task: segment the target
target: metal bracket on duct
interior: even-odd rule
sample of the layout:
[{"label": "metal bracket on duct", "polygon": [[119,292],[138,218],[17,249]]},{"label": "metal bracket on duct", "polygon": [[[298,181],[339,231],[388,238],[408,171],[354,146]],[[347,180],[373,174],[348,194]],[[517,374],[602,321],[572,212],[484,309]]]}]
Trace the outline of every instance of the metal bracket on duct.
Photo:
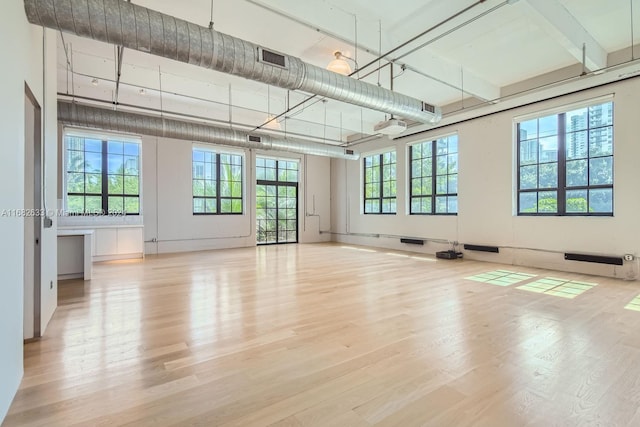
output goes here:
[{"label": "metal bracket on duct", "polygon": [[309,141],[290,139],[282,139],[263,134],[247,133],[225,128],[179,120],[127,112],[110,110],[72,103],[58,101],[58,121],[66,125],[86,127],[119,132],[180,139],[191,141],[258,149],[283,151],[353,160],[359,159],[359,153],[341,147]]},{"label": "metal bracket on duct", "polygon": [[422,123],[437,123],[441,118],[440,108],[411,97],[311,65],[294,56],[284,55],[243,40],[122,0],[24,0],[25,10],[29,22],[80,36],[235,75],[291,90],[299,90],[386,113]]}]

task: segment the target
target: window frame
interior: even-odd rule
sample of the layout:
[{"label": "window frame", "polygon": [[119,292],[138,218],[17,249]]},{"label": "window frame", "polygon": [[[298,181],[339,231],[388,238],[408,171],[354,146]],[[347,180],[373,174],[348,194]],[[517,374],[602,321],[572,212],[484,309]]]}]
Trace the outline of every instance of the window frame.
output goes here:
[{"label": "window frame", "polygon": [[[452,175],[456,175],[456,185],[458,191],[459,183],[458,181],[459,173],[459,136],[457,132],[453,132],[435,137],[410,143],[408,146],[407,158],[408,188],[408,204],[407,211],[409,215],[446,216],[458,216],[458,209],[454,212],[449,212],[447,203],[447,212],[437,212],[436,208],[437,204],[436,200],[438,196],[443,197],[455,197],[459,201],[459,191],[454,193],[449,193],[447,184],[447,193],[437,193],[437,176],[446,176],[448,181],[448,177]],[[432,179],[431,188],[431,195],[414,195],[412,182],[414,178],[413,175],[413,147],[420,144],[430,143],[431,143],[431,172],[428,176],[423,174],[418,178],[422,179],[427,177]],[[456,143],[457,147],[456,156],[457,169],[455,173],[449,173],[442,175],[438,175],[437,170],[437,158],[444,155],[438,155],[437,150],[437,141],[447,138],[453,137],[454,135],[457,139]],[[412,202],[414,197],[418,198],[431,197],[431,212],[412,212]],[[446,156],[451,155],[447,152]]]},{"label": "window frame", "polygon": [[[362,155],[362,192],[362,213],[365,215],[397,215],[397,171],[398,159],[396,148],[385,149],[369,153]],[[366,158],[378,157],[379,177],[379,196],[366,198],[367,178],[367,173]],[[395,155],[394,162],[388,164],[391,165],[395,165],[395,174],[391,181],[384,181],[384,155],[391,153]],[[395,195],[391,196],[384,196],[384,183],[394,181],[395,181],[396,185]],[[383,212],[383,202],[386,200],[395,200],[395,210],[392,212]],[[379,210],[376,212],[367,212],[367,202],[372,200],[379,202]]]},{"label": "window frame", "polygon": [[[613,217],[615,205],[615,107],[613,96],[606,96],[586,101],[514,118],[515,162],[515,216],[536,216],[557,217],[561,216],[574,217]],[[557,121],[557,182],[555,187],[539,187],[539,180],[540,174],[539,169],[540,165],[555,162],[541,162],[538,144],[537,162],[530,164],[538,167],[537,177],[538,181],[537,187],[521,189],[521,169],[522,165],[521,144],[532,139],[521,141],[520,125],[525,122],[556,115]],[[582,109],[586,109],[589,115],[589,108],[602,105],[611,103],[611,124],[592,127],[587,116],[587,126],[583,129],[572,131],[567,131],[566,120],[567,114]],[[538,193],[547,191],[556,193],[556,212],[521,212],[521,193]],[[611,128],[611,155],[592,156],[589,139],[591,130]],[[591,168],[589,161],[596,158],[611,158],[611,184],[589,184]],[[587,164],[587,184],[567,187],[567,161],[585,160]],[[601,189],[611,190],[611,212],[589,212],[589,190],[599,190]],[[578,132],[586,132],[587,153],[585,158],[567,159],[567,143],[569,135]],[[567,193],[572,191],[586,191],[587,212],[567,212]],[[539,130],[535,140],[539,143],[540,137]],[[539,198],[535,205],[538,210]]]},{"label": "window frame", "polygon": [[[232,150],[222,150],[215,148],[193,144],[191,152],[191,209],[192,215],[197,216],[222,215],[245,215],[245,184],[246,180],[245,171],[246,158],[244,152]],[[194,182],[196,179],[194,176],[194,151],[213,154],[215,159],[212,163],[215,167],[215,196],[196,196],[194,190]],[[226,196],[221,196],[221,156],[225,155],[234,156],[239,156],[241,169],[240,178],[240,197]],[[206,200],[215,200],[216,212],[195,212],[195,199],[203,199],[206,211]],[[231,201],[232,208],[232,212],[222,212],[222,204],[225,199]],[[233,212],[233,201],[238,199],[241,203],[241,212]],[[205,177],[202,181],[208,181]]]},{"label": "window frame", "polygon": [[[64,127],[62,134],[62,147],[63,165],[62,170],[63,204],[66,216],[75,217],[97,217],[122,216],[141,217],[143,208],[142,183],[143,176],[142,167],[142,141],[140,137],[112,132],[98,132],[81,128]],[[69,150],[67,143],[67,137],[98,140],[101,144],[101,172],[101,193],[96,193],[78,192],[68,193],[68,173],[75,173],[69,170],[69,151],[79,151],[77,150]],[[127,175],[124,169],[122,174],[110,174],[108,167],[108,157],[110,153],[108,149],[109,142],[114,142],[126,144],[136,144],[138,149],[137,158],[137,175]],[[118,175],[123,177],[123,187],[125,176],[136,176],[138,181],[138,189],[137,194],[126,194],[123,189],[123,194],[109,194],[109,182],[108,177],[112,175]],[[101,212],[87,212],[85,203],[84,212],[69,212],[69,196],[85,196],[101,197]],[[138,198],[138,211],[134,213],[121,211],[116,211],[109,208],[109,196],[116,197]],[[86,170],[82,172],[86,181]],[[82,152],[86,155],[86,146]],[[128,156],[123,152],[122,157]]]}]

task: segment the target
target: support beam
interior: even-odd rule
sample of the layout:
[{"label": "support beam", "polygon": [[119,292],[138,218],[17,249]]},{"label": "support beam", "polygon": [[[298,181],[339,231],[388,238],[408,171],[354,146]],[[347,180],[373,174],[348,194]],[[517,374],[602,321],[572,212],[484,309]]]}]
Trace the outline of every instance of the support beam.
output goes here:
[{"label": "support beam", "polygon": [[588,70],[593,71],[607,67],[607,52],[564,6],[557,0],[524,0],[517,3],[524,7],[533,16],[537,17],[540,24],[543,29],[556,40],[573,56],[580,62],[583,63],[583,45],[585,49],[584,55],[585,65]]}]

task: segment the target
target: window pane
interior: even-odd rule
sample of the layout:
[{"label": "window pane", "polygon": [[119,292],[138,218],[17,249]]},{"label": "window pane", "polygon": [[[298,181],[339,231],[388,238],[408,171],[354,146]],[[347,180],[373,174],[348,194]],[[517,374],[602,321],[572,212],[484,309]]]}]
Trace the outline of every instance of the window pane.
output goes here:
[{"label": "window pane", "polygon": [[603,158],[597,158],[589,160],[589,185],[596,185],[613,184],[613,161],[612,157],[605,157]]},{"label": "window pane", "polygon": [[85,168],[84,157],[84,152],[80,151],[67,151],[67,171],[72,172],[84,172]]},{"label": "window pane", "polygon": [[613,208],[612,189],[593,189],[589,191],[589,212],[604,213],[613,213]]},{"label": "window pane", "polygon": [[118,155],[108,154],[108,173],[113,174],[120,174],[124,173],[124,158],[122,155]]},{"label": "window pane", "polygon": [[108,154],[117,154],[121,155],[124,154],[124,145],[122,142],[112,141],[108,141]]},{"label": "window pane", "polygon": [[424,178],[423,180],[422,178],[422,183],[421,194],[424,195],[431,195],[433,191],[433,182],[432,178]]},{"label": "window pane", "polygon": [[520,189],[533,189],[537,188],[538,167],[535,165],[530,166],[524,166],[520,168]]},{"label": "window pane", "polygon": [[131,156],[127,156],[125,157],[124,158],[124,173],[128,175],[138,175],[139,173],[138,162],[138,157]]},{"label": "window pane", "polygon": [[566,131],[570,132],[587,129],[587,115],[587,108],[580,109],[569,112],[566,113]]},{"label": "window pane", "polygon": [[422,198],[422,212],[427,213],[432,213],[432,204],[433,200],[432,197],[426,197]]},{"label": "window pane", "polygon": [[[94,139],[84,138],[84,151],[88,152],[101,153],[102,153],[102,141],[97,139]],[[72,148],[75,149],[82,149],[81,145],[79,148]]]},{"label": "window pane", "polygon": [[518,136],[521,142],[522,141],[530,139],[536,139],[538,136],[538,123],[537,119],[533,119],[528,121],[519,123],[519,134]]},{"label": "window pane", "polygon": [[457,163],[458,155],[456,154],[450,154],[448,157],[448,173],[457,173],[458,171],[458,167]]},{"label": "window pane", "polygon": [[[204,195],[208,197],[215,197],[216,195],[216,185],[215,181],[209,180],[205,180],[204,183]],[[200,180],[198,185],[201,185],[202,180],[201,182]]]},{"label": "window pane", "polygon": [[124,189],[125,194],[134,195],[138,195],[139,193],[139,178],[136,176],[127,176],[125,177],[124,178]]},{"label": "window pane", "polygon": [[588,185],[587,160],[578,160],[568,161],[566,164],[566,183],[567,187],[584,186]]},{"label": "window pane", "polygon": [[205,152],[198,150],[193,150],[193,154],[192,159],[194,162],[204,162],[205,158]]},{"label": "window pane", "polygon": [[87,172],[100,173],[102,170],[102,153],[85,153],[85,171]]},{"label": "window pane", "polygon": [[450,136],[448,139],[448,150],[449,154],[456,153],[458,152],[458,137],[456,136]]},{"label": "window pane", "polygon": [[446,139],[438,139],[436,143],[436,154],[439,155],[444,155],[448,154],[448,143]]},{"label": "window pane", "polygon": [[120,197],[110,196],[108,198],[108,205],[109,213],[123,213],[124,211],[124,197]]},{"label": "window pane", "polygon": [[134,156],[139,156],[139,144],[135,143],[124,143],[124,153],[125,155]]},{"label": "window pane", "polygon": [[108,175],[108,194],[124,194],[124,177],[121,175]]},{"label": "window pane", "polygon": [[216,199],[208,198],[204,200],[204,207],[205,213],[215,213],[217,212],[217,208]]},{"label": "window pane", "polygon": [[67,193],[84,193],[84,174],[80,173],[67,173]]},{"label": "window pane", "polygon": [[589,107],[589,124],[590,128],[598,127],[603,126],[609,126],[613,124],[613,103],[611,102],[598,105]]},{"label": "window pane", "polygon": [[124,209],[125,213],[130,214],[138,214],[139,212],[139,198],[135,197],[125,197],[125,205]]},{"label": "window pane", "polygon": [[594,129],[589,132],[589,156],[592,157],[613,155],[613,131],[612,127],[606,127],[604,128]]},{"label": "window pane", "polygon": [[422,213],[421,209],[421,202],[420,198],[412,198],[411,200],[410,213]]},{"label": "window pane", "polygon": [[102,174],[85,174],[85,187],[84,192],[90,194],[102,194]]},{"label": "window pane", "polygon": [[436,179],[436,194],[447,194],[448,186],[448,178],[445,174],[444,176],[438,176]]},{"label": "window pane", "polygon": [[242,213],[242,200],[232,200],[232,212],[235,213]]},{"label": "window pane", "polygon": [[220,212],[223,213],[231,213],[232,211],[232,204],[230,199],[221,199],[220,204]]},{"label": "window pane", "polygon": [[534,164],[538,162],[538,140],[522,141],[520,147],[520,165],[527,165]]},{"label": "window pane", "polygon": [[441,156],[437,156],[436,159],[437,169],[436,174],[439,175],[443,175],[447,173],[447,157],[448,156],[445,155]]},{"label": "window pane", "polygon": [[100,214],[100,215],[104,213],[102,207],[102,196],[85,196],[85,213],[94,214]]},{"label": "window pane", "polygon": [[458,211],[458,200],[457,196],[449,196],[447,200],[448,204],[448,213],[457,213]]},{"label": "window pane", "polygon": [[558,167],[557,163],[548,163],[544,164],[541,164],[539,168],[539,188],[556,188],[558,185]]},{"label": "window pane", "polygon": [[538,192],[538,212],[551,213],[557,213],[557,192],[553,191],[549,191],[545,192]]},{"label": "window pane", "polygon": [[204,213],[204,199],[200,198],[194,198],[193,201],[193,212],[196,213]]},{"label": "window pane", "polygon": [[566,135],[566,155],[567,159],[571,159],[586,158],[588,154],[588,143],[587,145],[588,132],[584,131],[578,132],[570,133]]},{"label": "window pane", "polygon": [[442,196],[440,197],[436,197],[435,206],[435,212],[438,213],[446,213],[447,211],[447,198],[446,196]]},{"label": "window pane", "polygon": [[525,193],[520,193],[519,197],[520,205],[520,211],[518,212],[525,213],[537,213],[537,193],[533,192],[527,192]]},{"label": "window pane", "polygon": [[558,135],[558,115],[552,115],[550,116],[543,117],[539,119],[539,137],[541,138],[549,136]]},{"label": "window pane", "polygon": [[588,190],[572,190],[566,192],[566,211],[569,213],[587,213],[587,198]]},{"label": "window pane", "polygon": [[548,162],[554,162],[558,160],[558,140],[557,136],[542,138],[539,141],[539,146],[540,150],[539,155],[539,163]]},{"label": "window pane", "polygon": [[68,196],[67,199],[67,212],[72,213],[84,213],[84,196]]},{"label": "window pane", "polygon": [[193,183],[193,195],[196,196],[204,196],[205,194],[204,190],[205,184],[206,183],[202,180],[194,180]]}]

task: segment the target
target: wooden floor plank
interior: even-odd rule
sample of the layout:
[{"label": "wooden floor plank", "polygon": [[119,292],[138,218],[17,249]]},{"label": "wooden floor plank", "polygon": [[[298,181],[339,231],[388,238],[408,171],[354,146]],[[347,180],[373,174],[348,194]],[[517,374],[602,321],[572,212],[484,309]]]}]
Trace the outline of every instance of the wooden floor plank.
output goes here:
[{"label": "wooden floor plank", "polygon": [[[423,255],[335,244],[273,246],[153,256],[144,259],[95,264],[93,281],[60,281],[58,308],[43,339],[25,345],[25,375],[3,426],[163,426],[176,425],[237,426],[358,426],[381,425],[422,426],[601,425],[636,426],[640,419],[640,312],[623,309],[640,291],[637,282],[462,260],[435,260]],[[599,284],[573,299],[519,290],[516,286],[497,286],[464,278],[501,269],[564,280]]]}]

